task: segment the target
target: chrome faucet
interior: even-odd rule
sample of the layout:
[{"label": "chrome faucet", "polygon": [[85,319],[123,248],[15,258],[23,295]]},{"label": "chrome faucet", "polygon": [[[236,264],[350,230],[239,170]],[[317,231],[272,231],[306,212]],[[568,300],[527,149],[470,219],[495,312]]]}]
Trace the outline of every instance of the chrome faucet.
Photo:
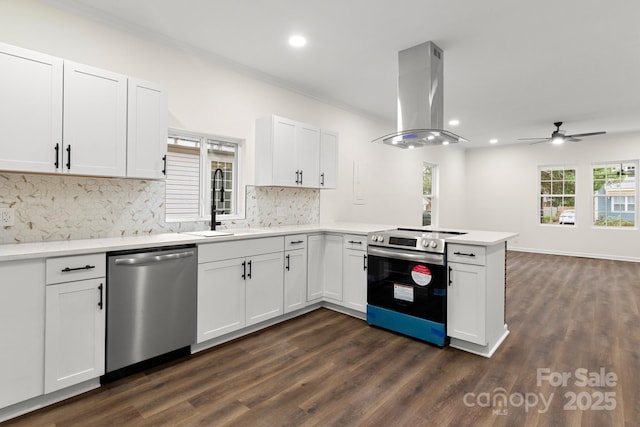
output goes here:
[{"label": "chrome faucet", "polygon": [[[216,207],[215,190],[216,185],[216,181],[219,171],[220,175],[220,203],[224,206],[224,180],[223,169],[217,168],[214,172],[213,176],[211,192],[211,230],[214,231],[216,230],[216,225],[221,225],[221,221],[216,221],[216,214],[218,210]],[[224,209],[220,209],[220,212],[224,212]]]}]

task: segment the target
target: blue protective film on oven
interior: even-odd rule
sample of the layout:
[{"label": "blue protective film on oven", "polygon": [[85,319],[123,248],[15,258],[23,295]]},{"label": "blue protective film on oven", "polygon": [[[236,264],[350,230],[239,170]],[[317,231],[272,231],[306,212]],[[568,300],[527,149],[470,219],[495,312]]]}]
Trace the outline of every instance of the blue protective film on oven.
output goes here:
[{"label": "blue protective film on oven", "polygon": [[367,305],[367,323],[373,326],[377,326],[386,329],[419,339],[443,347],[445,343],[446,335],[445,325],[443,324],[401,313],[372,305]]}]

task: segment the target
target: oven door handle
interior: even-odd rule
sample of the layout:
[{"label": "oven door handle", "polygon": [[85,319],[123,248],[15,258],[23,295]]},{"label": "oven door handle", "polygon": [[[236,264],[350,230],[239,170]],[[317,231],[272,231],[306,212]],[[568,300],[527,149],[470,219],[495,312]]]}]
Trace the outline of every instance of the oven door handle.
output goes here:
[{"label": "oven door handle", "polygon": [[445,265],[443,254],[436,254],[419,252],[415,253],[407,251],[400,251],[382,248],[369,245],[367,251],[369,256],[374,256],[404,260],[409,261],[430,263],[436,265]]}]

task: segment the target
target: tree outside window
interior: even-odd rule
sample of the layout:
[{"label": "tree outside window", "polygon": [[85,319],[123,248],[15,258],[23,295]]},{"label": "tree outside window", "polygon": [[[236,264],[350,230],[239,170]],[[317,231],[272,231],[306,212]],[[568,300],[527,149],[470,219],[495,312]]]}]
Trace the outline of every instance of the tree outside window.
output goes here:
[{"label": "tree outside window", "polygon": [[576,209],[576,169],[573,167],[541,167],[539,170],[539,198],[540,220],[540,224],[550,224],[575,225]]},{"label": "tree outside window", "polygon": [[630,161],[593,165],[592,169],[593,175],[593,225],[605,227],[635,227],[636,213],[635,204],[637,188],[636,177],[637,162]]},{"label": "tree outside window", "polygon": [[428,226],[433,225],[436,200],[435,195],[435,189],[436,173],[437,169],[436,165],[425,163],[423,165],[423,184],[422,207],[422,226]]}]

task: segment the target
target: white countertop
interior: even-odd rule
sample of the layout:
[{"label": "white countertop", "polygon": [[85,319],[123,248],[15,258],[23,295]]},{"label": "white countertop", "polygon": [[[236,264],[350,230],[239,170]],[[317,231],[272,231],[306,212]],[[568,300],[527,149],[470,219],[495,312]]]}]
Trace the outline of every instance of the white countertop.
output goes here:
[{"label": "white countertop", "polygon": [[[327,224],[313,224],[264,228],[231,229],[225,230],[234,233],[230,235],[209,237],[196,236],[184,233],[172,233],[137,236],[99,238],[62,241],[7,244],[0,245],[0,261],[29,259],[126,250],[196,243],[198,244],[254,238],[289,235],[290,234],[328,232],[365,235],[371,232],[395,228],[398,226],[379,224],[353,223],[329,223]],[[482,245],[491,245],[503,242],[517,235],[517,233],[463,230],[469,233],[447,239],[447,242],[456,243]]]}]

